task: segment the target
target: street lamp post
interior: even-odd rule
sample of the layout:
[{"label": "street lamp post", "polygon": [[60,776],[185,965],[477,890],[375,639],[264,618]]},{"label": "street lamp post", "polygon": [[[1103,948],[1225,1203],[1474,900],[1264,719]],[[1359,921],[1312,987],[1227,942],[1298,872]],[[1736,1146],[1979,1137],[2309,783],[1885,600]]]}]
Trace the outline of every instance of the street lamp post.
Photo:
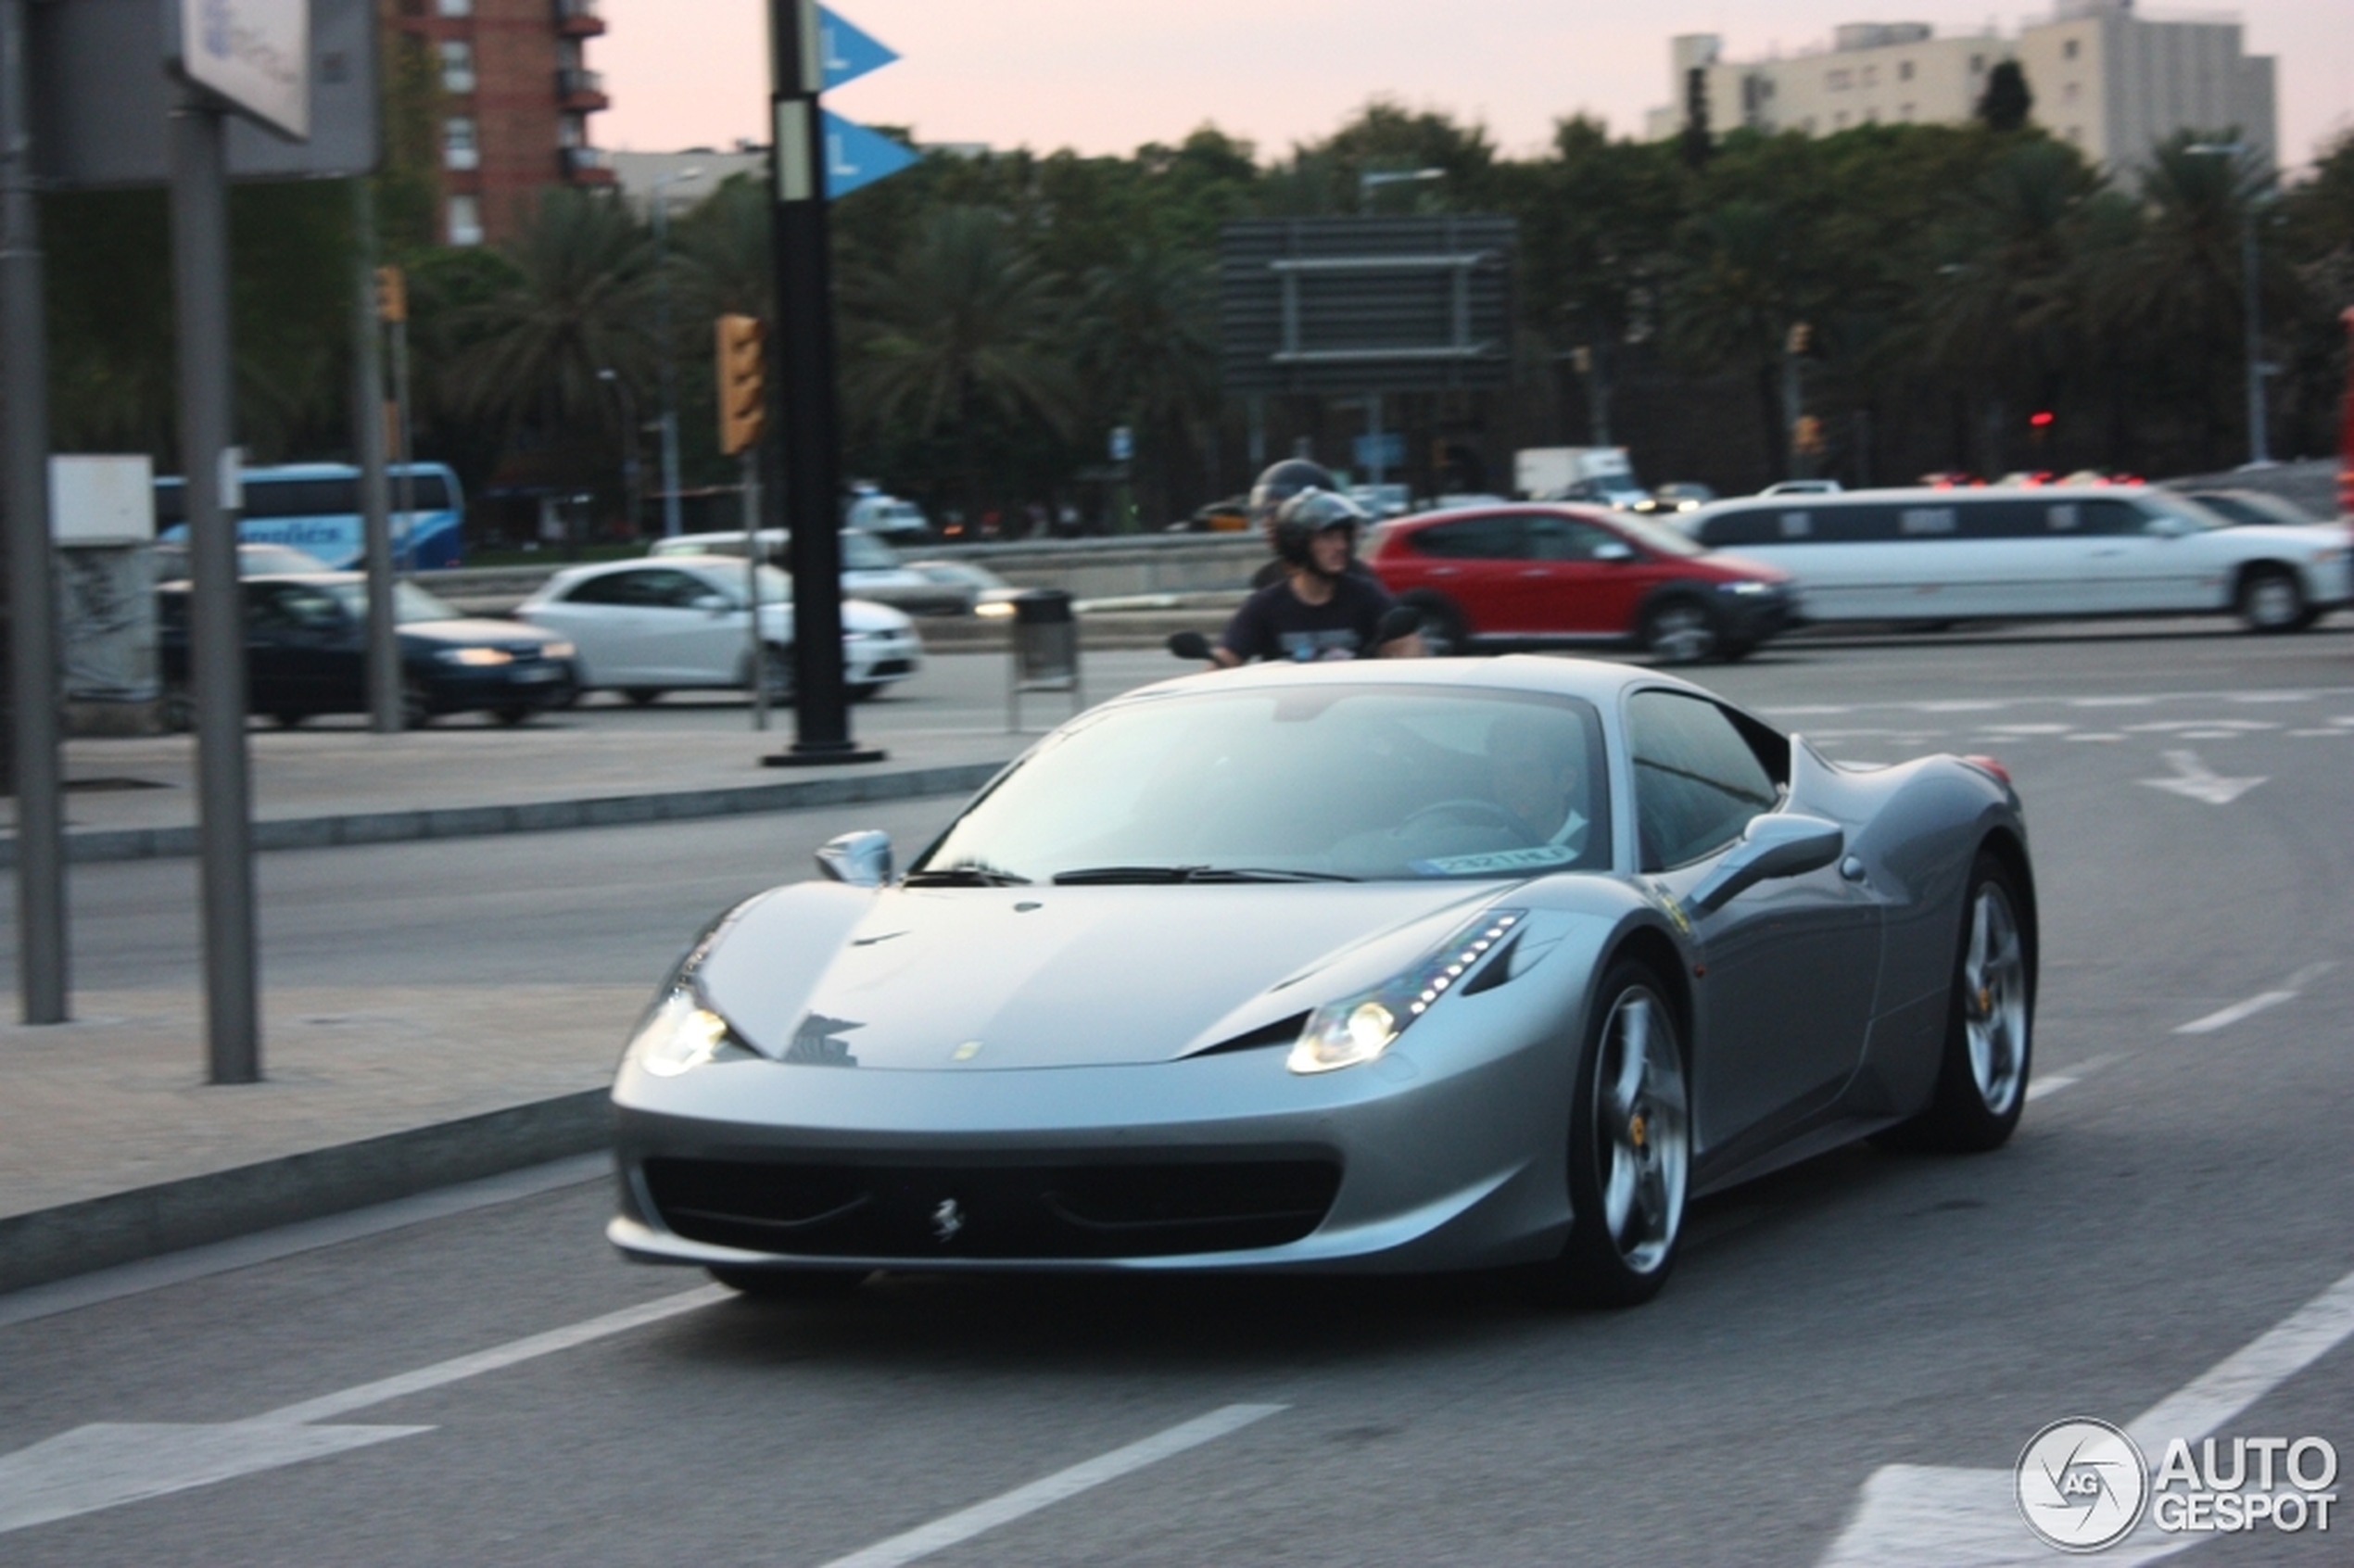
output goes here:
[{"label": "street lamp post", "polygon": [[665,537],[675,537],[682,532],[675,380],[666,250],[668,201],[664,188],[700,178],[703,171],[697,165],[658,176],[652,182],[652,216],[656,255],[656,316],[662,401],[660,426],[663,495],[663,530]]},{"label": "street lamp post", "polygon": [[626,383],[612,368],[600,368],[596,373],[598,380],[613,387],[620,403],[624,421],[624,443],[621,466],[630,532],[635,537],[640,521],[641,500],[638,450],[639,431],[632,395]]},{"label": "street lamp post", "polygon": [[[2243,311],[2245,336],[2246,415],[2249,428],[2249,468],[2270,465],[2267,430],[2268,421],[2264,378],[2267,368],[2262,361],[2258,240],[2256,231],[2256,202],[2253,194],[2242,205],[2242,234]],[[2192,155],[2235,158],[2250,150],[2246,143],[2192,144],[2183,150]]]}]

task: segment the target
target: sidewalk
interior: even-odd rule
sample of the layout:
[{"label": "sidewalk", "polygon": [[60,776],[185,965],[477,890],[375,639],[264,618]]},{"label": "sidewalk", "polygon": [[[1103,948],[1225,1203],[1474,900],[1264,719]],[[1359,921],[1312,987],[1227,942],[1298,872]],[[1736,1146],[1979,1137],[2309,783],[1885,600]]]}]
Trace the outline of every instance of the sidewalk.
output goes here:
[{"label": "sidewalk", "polygon": [[[203,1082],[203,998],[187,991],[78,992],[70,1025],[0,1028],[0,1292],[599,1148],[607,1135],[603,1098],[627,1025],[647,1000],[635,987],[512,987],[487,1000],[423,984],[357,991],[266,990],[267,1082],[220,1088]],[[755,737],[737,712],[725,727],[641,729],[532,725],[516,730],[457,724],[386,737],[349,727],[251,734],[252,791],[258,845],[293,848],[659,820],[968,791],[993,776],[1029,739],[907,714],[908,729],[861,709],[860,738],[889,749],[881,765],[774,769],[759,760],[791,743],[791,726]],[[75,860],[194,853],[193,743],[185,737],[70,742],[67,752],[69,850]]]}]

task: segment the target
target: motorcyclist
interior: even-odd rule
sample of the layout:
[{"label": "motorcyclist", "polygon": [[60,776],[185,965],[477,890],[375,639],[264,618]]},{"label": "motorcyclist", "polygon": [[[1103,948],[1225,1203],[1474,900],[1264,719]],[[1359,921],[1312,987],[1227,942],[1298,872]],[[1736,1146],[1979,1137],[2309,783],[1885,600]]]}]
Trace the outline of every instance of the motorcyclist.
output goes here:
[{"label": "motorcyclist", "polygon": [[[1262,533],[1272,552],[1271,559],[1256,571],[1249,585],[1254,592],[1288,580],[1293,564],[1285,559],[1277,544],[1274,529],[1275,515],[1285,501],[1310,488],[1339,495],[1341,487],[1330,472],[1311,460],[1297,457],[1274,462],[1260,473],[1250,492],[1247,508],[1249,523]],[[1352,554],[1348,570],[1370,579],[1371,572]]]},{"label": "motorcyclist", "polygon": [[1422,656],[1425,651],[1417,632],[1382,639],[1382,622],[1396,603],[1375,577],[1355,565],[1353,550],[1357,532],[1371,519],[1355,502],[1326,488],[1310,487],[1297,491],[1275,509],[1270,536],[1285,568],[1285,576],[1254,593],[1235,613],[1210,655],[1218,666],[1232,667],[1258,659],[1305,662],[1336,658]]}]

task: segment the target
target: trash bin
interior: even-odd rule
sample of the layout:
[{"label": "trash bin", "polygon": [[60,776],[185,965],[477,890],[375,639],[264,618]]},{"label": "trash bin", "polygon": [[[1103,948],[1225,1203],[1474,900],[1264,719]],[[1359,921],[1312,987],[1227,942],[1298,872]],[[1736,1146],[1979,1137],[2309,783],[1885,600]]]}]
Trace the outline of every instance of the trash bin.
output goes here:
[{"label": "trash bin", "polygon": [[1077,625],[1069,594],[1058,588],[1030,589],[1014,599],[1013,643],[1009,679],[1009,732],[1020,731],[1020,701],[1024,692],[1069,692],[1074,714],[1082,707]]}]

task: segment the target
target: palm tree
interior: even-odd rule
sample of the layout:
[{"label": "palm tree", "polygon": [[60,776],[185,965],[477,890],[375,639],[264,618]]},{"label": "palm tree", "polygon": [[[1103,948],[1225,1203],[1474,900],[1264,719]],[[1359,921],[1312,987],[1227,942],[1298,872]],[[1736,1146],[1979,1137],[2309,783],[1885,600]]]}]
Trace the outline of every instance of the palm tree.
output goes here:
[{"label": "palm tree", "polygon": [[1146,516],[1171,510],[1181,451],[1199,452],[1219,410],[1218,340],[1214,269],[1204,256],[1172,248],[1138,244],[1115,261],[1088,270],[1073,335],[1073,359],[1087,386],[1087,406],[1110,423],[1125,424],[1136,431],[1142,467],[1156,479],[1158,507],[1146,506]]},{"label": "palm tree", "polygon": [[1802,319],[1798,263],[1787,217],[1766,203],[1738,197],[1723,202],[1695,217],[1687,233],[1684,263],[1670,289],[1664,311],[1667,346],[1679,359],[1706,369],[1746,371],[1756,380],[1766,464],[1778,471],[1783,465],[1784,442],[1776,382],[1790,328]]},{"label": "palm tree", "polygon": [[843,301],[850,346],[842,382],[853,417],[871,429],[901,425],[919,439],[945,434],[956,441],[961,487],[970,516],[981,500],[979,423],[986,417],[1037,422],[1061,437],[1070,435],[1079,398],[1074,376],[1053,345],[1061,320],[1058,283],[1036,266],[1002,215],[984,208],[949,206],[924,213],[908,244],[891,263],[844,282]]},{"label": "palm tree", "polygon": [[551,448],[558,474],[600,471],[620,446],[620,410],[598,374],[608,368],[639,393],[651,386],[655,361],[651,304],[652,254],[648,234],[617,199],[560,187],[545,192],[530,220],[504,249],[513,273],[494,294],[464,310],[453,326],[468,344],[448,368],[447,386],[458,411],[490,421],[510,439],[528,432]]}]

